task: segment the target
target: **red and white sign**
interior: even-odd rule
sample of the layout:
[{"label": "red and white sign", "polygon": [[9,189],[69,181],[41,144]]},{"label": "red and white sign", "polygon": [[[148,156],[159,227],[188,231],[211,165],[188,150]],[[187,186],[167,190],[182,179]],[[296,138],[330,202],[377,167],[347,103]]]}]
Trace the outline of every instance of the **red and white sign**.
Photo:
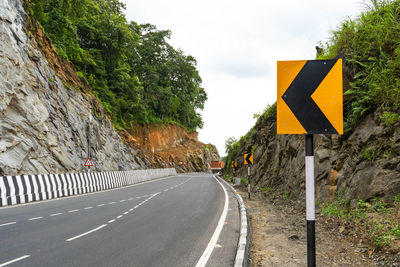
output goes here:
[{"label": "red and white sign", "polygon": [[93,167],[94,166],[91,160],[90,161],[90,157],[88,157],[84,165],[84,166],[89,167]]}]

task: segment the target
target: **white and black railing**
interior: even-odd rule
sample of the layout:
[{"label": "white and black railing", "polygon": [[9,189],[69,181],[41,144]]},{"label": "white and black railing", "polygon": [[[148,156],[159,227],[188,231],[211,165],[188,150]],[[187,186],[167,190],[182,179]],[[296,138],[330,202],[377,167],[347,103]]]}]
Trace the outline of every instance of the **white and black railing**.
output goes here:
[{"label": "white and black railing", "polygon": [[57,198],[105,190],[121,187],[167,176],[176,175],[176,171],[173,167],[166,169],[149,169],[143,170],[121,171],[82,173],[52,174],[34,175],[8,176],[4,176],[0,177],[0,207],[31,202]]}]

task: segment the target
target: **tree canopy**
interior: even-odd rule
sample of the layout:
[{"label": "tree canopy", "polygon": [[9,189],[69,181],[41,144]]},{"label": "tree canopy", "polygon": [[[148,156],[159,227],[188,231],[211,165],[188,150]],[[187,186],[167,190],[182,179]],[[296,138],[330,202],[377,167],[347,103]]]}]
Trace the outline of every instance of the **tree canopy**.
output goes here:
[{"label": "tree canopy", "polygon": [[202,81],[197,69],[195,58],[178,49],[173,48],[168,42],[171,35],[171,31],[159,30],[153,25],[149,24],[138,25],[134,22],[128,22],[123,12],[125,5],[117,0],[30,0],[29,7],[32,11],[34,17],[42,27],[56,48],[60,56],[65,58],[75,65],[78,71],[78,75],[86,79],[105,109],[110,113],[113,123],[121,127],[128,128],[135,122],[143,124],[160,122],[177,123],[192,131],[203,126],[203,122],[198,110],[204,109],[204,104],[207,99],[207,94],[201,86]]}]

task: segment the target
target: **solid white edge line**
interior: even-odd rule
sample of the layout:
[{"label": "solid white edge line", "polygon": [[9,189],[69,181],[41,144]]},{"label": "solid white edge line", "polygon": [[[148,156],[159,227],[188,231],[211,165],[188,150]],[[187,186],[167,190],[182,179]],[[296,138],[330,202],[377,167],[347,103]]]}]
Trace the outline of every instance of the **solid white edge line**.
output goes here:
[{"label": "solid white edge line", "polygon": [[200,258],[196,265],[196,267],[204,267],[207,263],[215,247],[218,240],[220,234],[224,225],[225,220],[227,215],[229,200],[227,192],[225,188],[218,179],[213,176],[215,180],[219,183],[223,190],[224,191],[225,201],[224,207],[219,221],[213,235],[212,236],[207,247]]},{"label": "solid white edge line", "polygon": [[106,226],[108,225],[106,224],[104,224],[100,226],[87,232],[81,234],[74,237],[70,238],[66,240],[67,242],[72,241],[76,239],[89,234],[98,230],[100,230],[100,229],[105,227]]},{"label": "solid white edge line", "polygon": [[10,222],[8,223],[0,224],[0,227],[3,226],[11,225],[17,223],[15,222]]},{"label": "solid white edge line", "polygon": [[24,256],[14,259],[4,263],[0,264],[0,267],[2,267],[10,264],[21,260],[27,258],[31,256],[29,255],[24,255]]}]

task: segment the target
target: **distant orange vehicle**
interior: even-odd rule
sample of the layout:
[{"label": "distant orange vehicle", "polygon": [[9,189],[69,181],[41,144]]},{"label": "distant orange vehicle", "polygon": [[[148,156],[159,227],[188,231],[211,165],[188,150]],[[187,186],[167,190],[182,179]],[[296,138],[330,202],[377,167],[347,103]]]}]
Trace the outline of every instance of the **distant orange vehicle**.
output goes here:
[{"label": "distant orange vehicle", "polygon": [[224,161],[211,161],[210,165],[211,167],[211,171],[214,173],[216,173],[220,171],[224,168]]}]

